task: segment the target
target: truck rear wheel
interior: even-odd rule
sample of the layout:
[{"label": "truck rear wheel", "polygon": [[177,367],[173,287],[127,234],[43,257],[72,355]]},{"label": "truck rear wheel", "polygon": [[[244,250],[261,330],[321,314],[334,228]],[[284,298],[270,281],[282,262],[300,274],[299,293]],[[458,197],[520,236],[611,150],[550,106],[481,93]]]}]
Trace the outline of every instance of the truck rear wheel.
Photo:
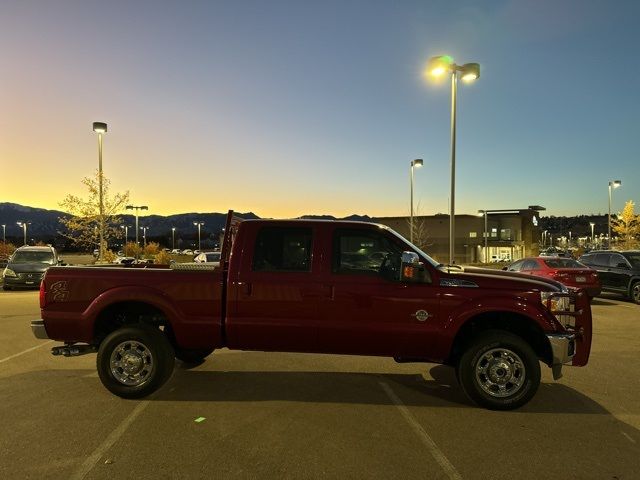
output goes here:
[{"label": "truck rear wheel", "polygon": [[97,357],[97,368],[99,376],[104,386],[114,394],[123,398],[139,398],[149,395],[161,387],[171,376],[174,366],[174,354],[172,346],[164,334],[158,329],[148,326],[141,325],[122,328],[115,331],[108,335],[100,345]]},{"label": "truck rear wheel", "polygon": [[540,366],[537,356],[531,347],[521,338],[506,331],[490,330],[483,333],[471,343],[461,357],[456,370],[459,381],[466,395],[477,404],[486,408],[494,410],[508,410],[517,408],[525,404],[535,395],[540,383]]}]

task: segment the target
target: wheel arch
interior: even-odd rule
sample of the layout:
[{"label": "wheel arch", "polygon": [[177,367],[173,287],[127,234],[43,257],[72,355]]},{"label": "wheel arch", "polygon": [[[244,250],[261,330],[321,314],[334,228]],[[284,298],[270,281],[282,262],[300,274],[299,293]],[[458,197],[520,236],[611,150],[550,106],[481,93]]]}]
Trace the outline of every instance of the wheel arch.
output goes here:
[{"label": "wheel arch", "polygon": [[518,336],[528,343],[539,358],[549,366],[552,362],[552,353],[550,345],[543,330],[537,322],[523,314],[510,311],[492,311],[480,313],[469,318],[459,329],[453,341],[447,363],[454,365],[458,362],[468,345],[481,333],[488,330],[500,330],[509,332]]}]

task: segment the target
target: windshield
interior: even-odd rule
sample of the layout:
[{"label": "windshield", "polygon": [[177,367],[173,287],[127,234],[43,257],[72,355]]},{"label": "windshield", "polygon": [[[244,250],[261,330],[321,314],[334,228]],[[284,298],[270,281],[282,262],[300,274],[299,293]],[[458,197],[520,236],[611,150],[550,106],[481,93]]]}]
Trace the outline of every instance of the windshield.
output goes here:
[{"label": "windshield", "polygon": [[640,252],[634,252],[632,253],[628,253],[625,255],[628,260],[634,268],[640,268]]},{"label": "windshield", "polygon": [[410,246],[413,250],[426,260],[434,267],[438,267],[439,263],[434,260],[428,255],[419,248],[411,243],[410,241],[403,237],[392,229],[387,227],[385,228],[403,242]]},{"label": "windshield", "polygon": [[53,264],[54,260],[53,253],[45,251],[19,251],[14,254],[11,263],[17,264],[34,263]]}]

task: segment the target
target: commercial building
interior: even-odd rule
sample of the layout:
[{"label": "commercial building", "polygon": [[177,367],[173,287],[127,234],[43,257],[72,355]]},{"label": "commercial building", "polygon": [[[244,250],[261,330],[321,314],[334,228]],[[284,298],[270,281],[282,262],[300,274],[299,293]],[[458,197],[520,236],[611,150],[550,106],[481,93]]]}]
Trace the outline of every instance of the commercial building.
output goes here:
[{"label": "commercial building", "polygon": [[[501,261],[511,261],[529,256],[537,256],[539,253],[541,233],[538,226],[539,212],[545,208],[538,206],[531,206],[524,209],[483,210],[477,215],[455,215],[456,235],[454,246],[455,264],[483,263]],[[449,215],[437,214],[432,216],[414,216],[414,243],[439,262],[447,263],[449,255]],[[390,227],[407,238],[410,236],[410,217],[379,217],[374,220]]]}]

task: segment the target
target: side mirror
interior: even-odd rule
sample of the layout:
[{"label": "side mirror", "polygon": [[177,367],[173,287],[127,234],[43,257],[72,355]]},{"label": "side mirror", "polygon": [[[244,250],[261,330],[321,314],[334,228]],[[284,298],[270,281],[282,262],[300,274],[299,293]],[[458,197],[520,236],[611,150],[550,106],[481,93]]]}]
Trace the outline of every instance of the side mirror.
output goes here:
[{"label": "side mirror", "polygon": [[406,251],[402,253],[401,260],[401,281],[406,282],[421,283],[429,280],[428,272],[426,270],[424,266],[419,260],[419,256],[414,252]]}]

